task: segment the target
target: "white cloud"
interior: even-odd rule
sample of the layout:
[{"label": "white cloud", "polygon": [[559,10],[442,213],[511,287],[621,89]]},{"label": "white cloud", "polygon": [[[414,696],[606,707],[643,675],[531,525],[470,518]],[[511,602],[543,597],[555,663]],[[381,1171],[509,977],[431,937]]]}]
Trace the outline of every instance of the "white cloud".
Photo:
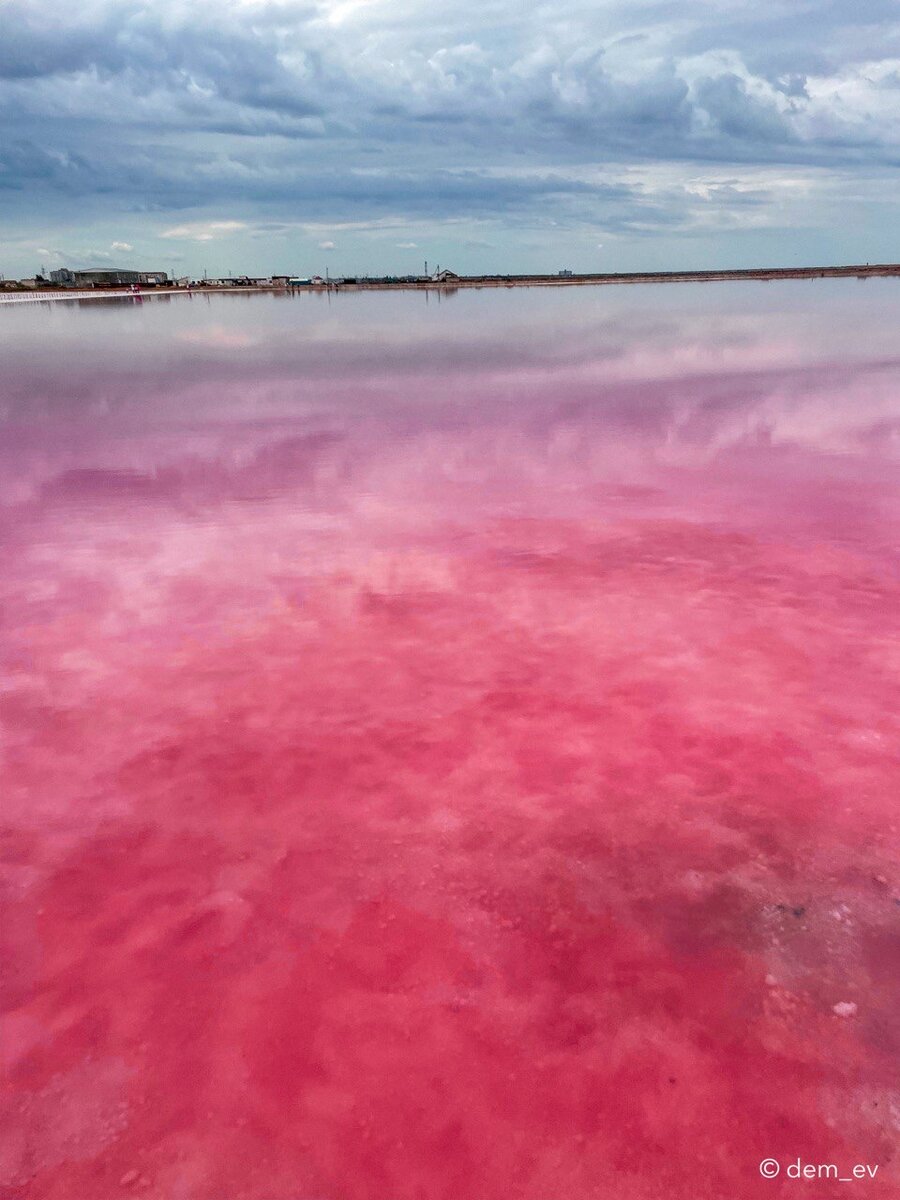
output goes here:
[{"label": "white cloud", "polygon": [[194,222],[184,224],[162,231],[159,236],[168,239],[186,239],[201,242],[209,241],[224,237],[247,228],[246,222],[232,220],[220,221]]},{"label": "white cloud", "polygon": [[401,249],[413,249],[417,248],[417,243],[411,241],[405,242],[396,243],[397,247]]},{"label": "white cloud", "polygon": [[326,251],[330,251],[335,249],[335,243],[330,240],[326,240],[319,243],[319,249]]},{"label": "white cloud", "polygon": [[134,248],[131,244],[121,241],[113,241],[111,244],[111,249],[127,253],[132,252]]}]

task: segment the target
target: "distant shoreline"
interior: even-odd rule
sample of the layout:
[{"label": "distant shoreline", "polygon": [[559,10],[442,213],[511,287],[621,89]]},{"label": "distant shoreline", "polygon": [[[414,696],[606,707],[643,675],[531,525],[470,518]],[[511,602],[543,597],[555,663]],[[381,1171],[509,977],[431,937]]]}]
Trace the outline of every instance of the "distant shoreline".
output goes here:
[{"label": "distant shoreline", "polygon": [[[361,278],[352,282],[332,281],[327,285],[333,289],[404,289],[423,290],[427,288],[518,288],[561,287],[602,287],[617,283],[711,283],[741,280],[819,280],[823,278],[867,278],[877,276],[900,276],[900,263],[867,263],[853,266],[767,266],[711,271],[618,271],[587,275],[574,274],[568,275],[461,275],[448,280],[368,280]],[[306,284],[292,288],[304,292],[321,292],[325,284]]]},{"label": "distant shoreline", "polygon": [[266,283],[234,286],[198,283],[189,287],[145,287],[136,293],[126,289],[97,287],[90,289],[43,288],[0,292],[0,303],[33,302],[58,300],[133,299],[165,295],[228,294],[381,290],[448,291],[464,288],[499,288],[634,285],[638,284],[792,280],[826,278],[845,278],[900,277],[900,264],[860,264],[843,266],[788,267],[656,272],[580,273],[545,275],[476,275],[405,279],[383,278],[358,278],[296,283]]},{"label": "distant shoreline", "polygon": [[[391,280],[358,279],[351,282],[331,281],[328,287],[342,289],[401,289],[423,290],[428,288],[570,286],[600,286],[625,284],[684,282],[702,282],[854,277],[858,278],[900,276],[900,264],[864,264],[857,265],[822,267],[789,267],[660,272],[582,273],[543,275],[493,275],[459,276],[449,279]],[[292,290],[324,290],[324,285],[305,284],[296,286]]]}]

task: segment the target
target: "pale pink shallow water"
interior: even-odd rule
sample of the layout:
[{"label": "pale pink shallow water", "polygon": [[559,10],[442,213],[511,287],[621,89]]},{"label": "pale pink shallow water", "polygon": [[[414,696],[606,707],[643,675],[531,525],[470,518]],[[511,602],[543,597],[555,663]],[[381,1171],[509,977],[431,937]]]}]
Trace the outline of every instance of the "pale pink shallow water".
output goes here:
[{"label": "pale pink shallow water", "polygon": [[[0,1162],[2,1200],[98,1200],[132,1194],[168,1200],[679,1200],[898,1195],[900,892],[897,864],[897,467],[900,287],[872,282],[455,295],[438,306],[411,295],[186,300],[0,312],[3,671],[3,1031],[5,1130]],[[794,1162],[878,1169],[853,1183],[788,1178]],[[758,1164],[771,1156],[782,1173],[764,1180]]]}]

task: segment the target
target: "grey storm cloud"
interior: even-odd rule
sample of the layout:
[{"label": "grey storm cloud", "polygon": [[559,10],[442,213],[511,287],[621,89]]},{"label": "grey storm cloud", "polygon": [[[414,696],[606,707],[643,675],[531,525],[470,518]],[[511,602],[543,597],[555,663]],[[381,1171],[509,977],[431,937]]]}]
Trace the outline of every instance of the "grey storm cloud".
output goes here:
[{"label": "grey storm cloud", "polygon": [[757,143],[780,145],[797,140],[786,117],[772,101],[758,98],[749,93],[744,81],[733,72],[702,79],[696,87],[696,99],[715,124],[718,134]]},{"label": "grey storm cloud", "polygon": [[[524,6],[516,0],[465,0],[438,9],[430,0],[317,0],[82,0],[6,0],[0,6],[0,199],[4,226],[75,196],[84,212],[155,212],[216,205],[270,205],[263,218],[294,220],[293,206],[346,219],[392,213],[415,219],[452,215],[514,221],[556,205],[560,223],[600,217],[605,230],[671,228],[689,212],[665,187],[652,194],[628,172],[677,167],[685,178],[709,165],[847,172],[862,166],[887,178],[900,162],[900,27],[895,0],[571,0]],[[692,200],[727,214],[765,205],[765,188],[722,186],[721,179]]]}]

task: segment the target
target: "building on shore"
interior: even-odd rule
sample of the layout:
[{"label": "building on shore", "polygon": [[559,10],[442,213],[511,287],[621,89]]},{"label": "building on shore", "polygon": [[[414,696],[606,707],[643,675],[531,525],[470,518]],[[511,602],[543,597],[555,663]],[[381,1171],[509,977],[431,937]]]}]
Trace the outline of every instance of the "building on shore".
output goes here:
[{"label": "building on shore", "polygon": [[94,268],[82,270],[73,270],[69,268],[61,268],[50,272],[50,282],[58,286],[67,287],[118,287],[136,285],[155,286],[168,284],[168,274],[163,271],[142,271],[118,268]]},{"label": "building on shore", "polygon": [[432,281],[439,283],[458,282],[460,277],[457,272],[447,269],[441,269],[432,276]]},{"label": "building on shore", "polygon": [[76,286],[75,277],[75,272],[67,268],[60,268],[49,273],[50,282],[58,286],[68,287],[72,287]]},{"label": "building on shore", "polygon": [[270,286],[272,281],[270,277],[252,277],[245,275],[231,277],[226,277],[216,280],[208,280],[209,283],[215,283],[219,286],[228,287],[243,288],[261,286]]}]

